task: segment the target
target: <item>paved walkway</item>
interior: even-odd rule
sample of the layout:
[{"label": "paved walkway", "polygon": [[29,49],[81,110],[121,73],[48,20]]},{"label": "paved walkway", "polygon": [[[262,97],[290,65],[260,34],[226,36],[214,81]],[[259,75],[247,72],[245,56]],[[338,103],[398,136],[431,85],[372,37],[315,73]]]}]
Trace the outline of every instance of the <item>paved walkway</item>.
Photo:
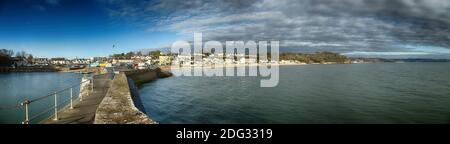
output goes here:
[{"label": "paved walkway", "polygon": [[94,76],[94,93],[90,92],[88,96],[83,96],[83,101],[74,101],[74,109],[71,109],[67,106],[58,112],[58,116],[59,120],[55,121],[53,116],[48,119],[41,122],[43,124],[91,124],[93,123],[96,111],[99,105],[105,96],[110,86],[110,74],[105,74],[103,75],[98,75]]}]

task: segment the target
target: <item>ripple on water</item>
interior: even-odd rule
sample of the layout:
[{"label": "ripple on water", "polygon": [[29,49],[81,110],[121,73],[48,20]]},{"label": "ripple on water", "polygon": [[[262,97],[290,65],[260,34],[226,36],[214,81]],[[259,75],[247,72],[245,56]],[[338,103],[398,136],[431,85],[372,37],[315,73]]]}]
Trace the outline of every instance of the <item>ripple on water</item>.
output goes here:
[{"label": "ripple on water", "polygon": [[162,123],[446,123],[450,122],[450,84],[450,63],[406,63],[402,64],[382,63],[374,64],[286,66],[280,67],[280,77],[279,86],[272,88],[259,88],[261,78],[257,77],[176,77],[161,79],[149,84],[144,85],[140,92],[146,111],[156,120]]}]

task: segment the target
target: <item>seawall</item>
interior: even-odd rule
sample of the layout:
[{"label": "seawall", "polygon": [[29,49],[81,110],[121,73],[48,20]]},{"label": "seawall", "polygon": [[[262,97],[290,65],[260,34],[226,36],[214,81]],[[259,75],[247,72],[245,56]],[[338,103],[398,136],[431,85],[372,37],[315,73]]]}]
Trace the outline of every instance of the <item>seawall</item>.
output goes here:
[{"label": "seawall", "polygon": [[0,67],[0,72],[55,72],[59,71],[59,70],[52,67],[24,67],[14,68],[4,67]]},{"label": "seawall", "polygon": [[137,87],[145,83],[153,81],[159,78],[163,78],[173,76],[170,72],[163,71],[158,68],[151,70],[140,70],[126,71],[116,75],[114,79],[112,80],[111,85],[105,97],[100,104],[97,110],[94,123],[97,124],[157,124],[157,122],[153,120],[147,115],[143,112],[145,112],[139,96]]},{"label": "seawall", "polygon": [[158,123],[151,119],[144,113],[139,110],[134,104],[130,90],[128,79],[124,73],[121,73],[116,75],[114,79],[112,80],[111,85],[106,95],[102,101],[97,109],[95,116],[94,124],[154,124]]},{"label": "seawall", "polygon": [[141,70],[127,71],[123,73],[129,78],[132,79],[135,85],[139,87],[140,86],[145,83],[147,83],[155,80],[159,78],[163,78],[172,76],[171,72],[163,71],[159,68],[155,68],[157,69],[149,70]]}]

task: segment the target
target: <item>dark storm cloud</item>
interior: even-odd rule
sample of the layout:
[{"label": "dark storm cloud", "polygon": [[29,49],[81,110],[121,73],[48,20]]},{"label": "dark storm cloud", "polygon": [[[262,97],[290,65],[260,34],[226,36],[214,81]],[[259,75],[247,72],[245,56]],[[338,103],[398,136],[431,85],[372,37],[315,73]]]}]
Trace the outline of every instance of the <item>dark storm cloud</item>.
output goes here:
[{"label": "dark storm cloud", "polygon": [[229,1],[207,0],[181,1],[166,0],[162,1],[141,1],[132,3],[115,1],[108,2],[119,6],[112,10],[112,14],[118,15],[125,19],[133,19],[137,23],[144,24],[148,22],[153,22],[148,27],[148,31],[173,31],[182,35],[191,36],[193,32],[203,32],[204,40],[217,40],[221,41],[230,40],[280,40],[282,50],[309,51],[320,51],[325,50],[351,54],[374,52],[378,54],[405,54],[430,56],[435,55],[450,55],[447,51],[438,49],[446,49],[450,47],[450,0],[257,0],[247,1],[233,0]]}]

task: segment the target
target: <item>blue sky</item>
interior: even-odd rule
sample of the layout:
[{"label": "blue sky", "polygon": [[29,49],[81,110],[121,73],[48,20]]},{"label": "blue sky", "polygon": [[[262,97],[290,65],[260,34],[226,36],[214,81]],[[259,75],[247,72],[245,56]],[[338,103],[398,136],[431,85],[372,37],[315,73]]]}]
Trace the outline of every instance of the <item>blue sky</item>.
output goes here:
[{"label": "blue sky", "polygon": [[[23,50],[36,56],[41,57],[56,57],[60,56],[69,57],[77,57],[106,56],[112,53],[127,52],[127,51],[150,48],[155,48],[169,44],[178,37],[172,32],[149,32],[142,28],[133,26],[124,22],[114,20],[109,14],[106,8],[95,1],[66,1],[30,0],[31,1],[18,0],[0,2],[0,48],[11,49],[17,52]],[[112,44],[117,46],[113,49]]]},{"label": "blue sky", "polygon": [[177,40],[185,40],[192,41],[193,32],[202,32],[204,40],[216,40],[220,41],[237,40],[247,41],[276,40],[280,41],[280,50],[298,52],[331,51],[354,57],[423,58],[450,58],[450,4],[450,0],[341,0],[337,1],[321,0],[193,0],[186,1],[169,0],[0,0],[0,49],[11,49],[15,51],[25,51],[39,57],[78,57],[107,56],[111,54],[146,49],[166,48]]}]

